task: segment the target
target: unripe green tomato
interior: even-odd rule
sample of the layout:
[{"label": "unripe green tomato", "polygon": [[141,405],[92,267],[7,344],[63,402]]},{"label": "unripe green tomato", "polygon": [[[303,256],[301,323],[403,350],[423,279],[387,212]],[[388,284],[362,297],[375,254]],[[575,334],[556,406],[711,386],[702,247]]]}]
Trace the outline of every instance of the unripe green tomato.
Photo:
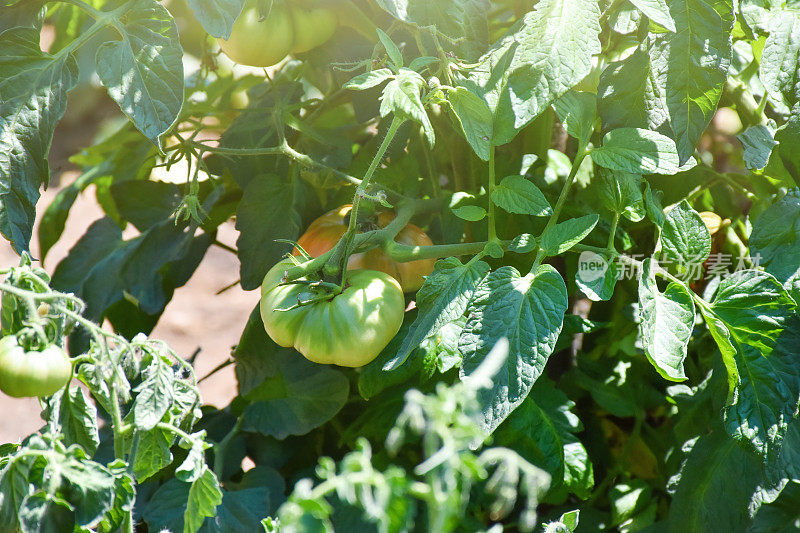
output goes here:
[{"label": "unripe green tomato", "polygon": [[294,40],[294,35],[291,16],[285,7],[276,3],[272,7],[269,15],[261,21],[257,2],[249,1],[236,21],[228,40],[218,39],[222,51],[232,60],[237,63],[257,67],[265,67],[273,65],[281,61],[291,50]]},{"label": "unripe green tomato", "polygon": [[334,34],[338,25],[337,15],[333,10],[324,7],[306,8],[294,6],[290,9],[294,32],[294,43],[291,49],[291,53],[303,53],[319,46],[328,41]]},{"label": "unripe green tomato", "polygon": [[72,365],[66,353],[59,347],[55,345],[49,345],[40,351],[27,351],[19,345],[16,336],[10,335],[0,339],[0,390],[9,396],[17,398],[28,397],[43,397],[52,395],[68,384],[71,375]]},{"label": "unripe green tomato", "polygon": [[266,275],[261,290],[260,312],[266,330],[271,339],[281,346],[294,348],[311,361],[323,364],[332,364],[348,367],[360,367],[374,360],[399,330],[403,320],[405,305],[403,293],[397,281],[386,273],[369,270],[348,270],[343,292],[329,299],[289,309],[302,301],[306,301],[317,295],[307,285],[299,284],[280,285],[284,272],[294,266],[290,260],[283,260],[274,266]]}]

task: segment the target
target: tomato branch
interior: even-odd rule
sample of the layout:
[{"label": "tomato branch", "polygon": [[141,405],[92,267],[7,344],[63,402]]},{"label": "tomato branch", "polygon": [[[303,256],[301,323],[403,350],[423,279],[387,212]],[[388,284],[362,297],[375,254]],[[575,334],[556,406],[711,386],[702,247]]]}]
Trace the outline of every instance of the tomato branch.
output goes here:
[{"label": "tomato branch", "polygon": [[[565,203],[571,187],[579,169],[584,159],[591,151],[583,141],[579,146],[578,151],[573,161],[571,170],[563,186],[552,214],[541,234],[543,235],[558,222],[559,215]],[[531,271],[535,271],[546,257],[544,250],[539,246]]]},{"label": "tomato branch", "polygon": [[610,252],[615,252],[615,245],[614,243],[617,229],[620,218],[620,213],[615,211],[613,214],[612,224],[610,229],[608,242],[607,247]]},{"label": "tomato branch", "polygon": [[[187,144],[204,152],[214,153],[222,155],[239,156],[283,155],[310,169],[330,172],[338,178],[352,185],[359,186],[363,181],[342,171],[322,163],[307,155],[296,150],[285,142],[276,146],[257,148],[234,148],[215,146],[196,141],[187,141]],[[382,189],[391,200],[397,201],[408,199],[405,195],[382,186]]]},{"label": "tomato branch", "polygon": [[358,213],[361,200],[368,192],[367,188],[375,171],[382,160],[389,146],[403,122],[405,118],[395,115],[385,136],[354,194],[348,227],[344,235],[333,249],[331,257],[326,263],[323,272],[329,276],[342,275],[342,285],[346,274],[348,258],[354,250],[354,239],[357,233],[357,225]]},{"label": "tomato branch", "polygon": [[488,206],[488,240],[491,242],[497,240],[494,202],[492,200],[492,196],[495,186],[495,147],[491,146],[489,155],[488,168],[488,188],[487,195],[489,199]]},{"label": "tomato branch", "polygon": [[219,479],[223,478],[225,460],[225,456],[230,445],[234,438],[238,435],[241,430],[243,418],[239,417],[234,425],[222,440],[213,446],[214,454],[214,458],[213,471]]},{"label": "tomato branch", "polygon": [[475,254],[481,252],[485,247],[488,241],[464,243],[424,246],[411,246],[392,241],[384,244],[383,248],[386,253],[393,261],[400,262],[406,262],[427,259],[436,259],[440,258]]}]

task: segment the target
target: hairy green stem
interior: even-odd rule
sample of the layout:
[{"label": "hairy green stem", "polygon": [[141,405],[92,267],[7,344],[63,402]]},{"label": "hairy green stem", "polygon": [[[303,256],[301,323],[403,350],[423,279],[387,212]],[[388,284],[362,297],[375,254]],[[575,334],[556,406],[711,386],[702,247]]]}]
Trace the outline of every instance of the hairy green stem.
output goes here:
[{"label": "hairy green stem", "polygon": [[214,465],[213,470],[218,479],[222,479],[224,471],[225,461],[225,455],[229,446],[233,439],[237,436],[241,429],[243,419],[238,417],[237,421],[231,429],[221,441],[214,446]]},{"label": "hairy green stem", "polygon": [[357,227],[358,213],[361,200],[367,193],[367,188],[375,171],[382,160],[397,132],[404,121],[402,117],[395,115],[385,136],[355,192],[349,217],[348,227],[344,235],[333,249],[333,254],[325,266],[324,270],[325,274],[332,276],[341,274],[340,287],[344,285],[348,259],[354,249],[354,240],[357,233]]},{"label": "hairy green stem", "polygon": [[[123,425],[123,421],[121,413],[119,395],[115,382],[106,381],[111,393],[112,412],[110,413],[112,417],[113,443],[115,458],[125,460],[124,443],[124,436],[122,432]],[[113,374],[111,379],[116,379]],[[131,462],[135,459],[131,457]]]},{"label": "hairy green stem", "polygon": [[492,242],[497,240],[495,213],[494,203],[492,200],[492,196],[495,186],[495,147],[491,145],[488,164],[488,196],[489,200],[488,207],[488,240]]},{"label": "hairy green stem", "polygon": [[384,244],[384,250],[389,258],[396,262],[406,262],[427,259],[436,259],[446,257],[477,254],[482,251],[489,241],[452,244],[425,246],[411,246],[391,241]]},{"label": "hairy green stem", "polygon": [[614,212],[612,223],[611,227],[608,241],[607,248],[610,252],[615,252],[615,247],[614,243],[617,229],[620,217],[620,215],[618,212]]},{"label": "hairy green stem", "polygon": [[[425,259],[435,259],[454,256],[476,254],[485,248],[487,241],[452,244],[421,246],[413,246],[397,243],[393,241],[384,241],[383,247],[389,257],[396,262],[407,262]],[[333,249],[320,256],[300,265],[287,269],[287,281],[292,281],[321,270],[332,254]],[[380,246],[373,238],[373,232],[355,235],[354,248],[355,252],[367,251]],[[373,241],[367,246],[362,248],[359,243],[366,242],[369,238]]]},{"label": "hairy green stem", "polygon": [[[214,146],[210,146],[201,142],[195,141],[186,141],[186,144],[205,152],[214,153],[222,155],[237,156],[283,155],[308,168],[330,172],[340,179],[352,185],[359,186],[363,181],[337,169],[324,164],[305,154],[299,152],[285,142],[276,146],[257,148],[233,148]],[[393,200],[397,200],[408,199],[405,195],[384,187],[383,189],[389,198]]]},{"label": "hairy green stem", "polygon": [[[558,221],[559,216],[568,196],[570,190],[579,169],[584,159],[590,152],[585,143],[581,142],[578,149],[575,159],[573,161],[571,170],[563,186],[552,213],[542,233],[542,236],[555,225]],[[543,249],[539,247],[532,267],[531,272],[537,270],[542,261],[545,259],[546,255]]]},{"label": "hairy green stem", "polygon": [[163,430],[168,431],[187,442],[187,443],[191,443],[193,439],[192,435],[189,434],[177,427],[171,424],[163,422],[159,422],[156,427]]}]

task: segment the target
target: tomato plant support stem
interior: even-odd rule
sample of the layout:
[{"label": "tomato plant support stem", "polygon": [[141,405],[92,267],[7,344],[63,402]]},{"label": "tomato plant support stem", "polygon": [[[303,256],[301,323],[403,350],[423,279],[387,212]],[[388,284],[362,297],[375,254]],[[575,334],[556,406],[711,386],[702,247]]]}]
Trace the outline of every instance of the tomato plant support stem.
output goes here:
[{"label": "tomato plant support stem", "polygon": [[492,145],[489,152],[488,171],[488,236],[488,241],[493,242],[497,240],[495,213],[494,203],[492,200],[492,196],[495,186],[495,147]]},{"label": "tomato plant support stem", "polygon": [[[558,198],[552,214],[545,227],[541,235],[543,235],[558,222],[559,215],[565,203],[571,187],[582,163],[585,158],[591,152],[582,141],[579,146],[578,151],[573,161],[572,167]],[[544,250],[539,246],[537,252],[531,271],[532,272],[536,271],[546,256]]]},{"label": "tomato plant support stem", "polygon": [[614,242],[617,229],[620,217],[620,213],[615,211],[613,215],[612,223],[611,225],[607,247],[608,251],[612,253],[616,251]]},{"label": "tomato plant support stem", "polygon": [[339,243],[333,248],[331,258],[325,264],[324,272],[330,276],[341,274],[340,287],[344,287],[348,259],[354,249],[353,244],[357,231],[358,212],[361,200],[367,193],[367,189],[374,173],[384,156],[390,144],[404,121],[402,117],[395,115],[383,140],[355,192],[347,228]]},{"label": "tomato plant support stem", "polygon": [[214,445],[214,462],[213,471],[219,479],[223,478],[225,459],[225,455],[230,444],[236,436],[241,430],[243,418],[239,417],[231,429],[220,442]]}]

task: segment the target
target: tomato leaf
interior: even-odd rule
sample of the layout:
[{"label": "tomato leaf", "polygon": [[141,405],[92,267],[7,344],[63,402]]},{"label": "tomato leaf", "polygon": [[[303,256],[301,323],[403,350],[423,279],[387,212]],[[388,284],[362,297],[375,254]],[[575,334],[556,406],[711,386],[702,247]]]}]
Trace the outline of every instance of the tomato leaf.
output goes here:
[{"label": "tomato leaf", "polygon": [[475,83],[477,92],[489,106],[494,118],[492,143],[497,146],[509,143],[516,134],[589,73],[592,67],[592,56],[601,52],[601,46],[598,37],[600,30],[600,11],[596,0],[542,0],[482,56],[478,66],[471,72],[470,79]]},{"label": "tomato leaf", "polygon": [[382,44],[395,68],[396,71],[404,66],[402,54],[397,46],[385,32],[379,28],[377,28],[378,37]]},{"label": "tomato leaf", "polygon": [[654,131],[635,128],[619,128],[609,132],[603,137],[603,145],[591,151],[592,160],[597,164],[609,169],[637,174],[674,174],[678,172],[680,165],[677,149],[673,140]]},{"label": "tomato leaf", "polygon": [[233,26],[236,20],[239,16],[245,4],[245,0],[186,0],[196,18],[207,32],[214,37],[226,39],[230,37]]},{"label": "tomato leaf", "polygon": [[759,77],[769,93],[774,97],[785,102],[790,108],[800,100],[800,63],[798,59],[800,55],[800,15],[796,11],[787,9],[778,12],[768,21],[768,36],[765,42],[759,67]]},{"label": "tomato leaf", "polygon": [[651,188],[649,182],[645,181],[645,186],[644,203],[647,216],[659,229],[663,230],[664,225],[666,222],[666,217],[660,200],[660,196]]},{"label": "tomato leaf", "polygon": [[581,421],[573,411],[575,404],[547,378],[540,378],[533,386],[529,395],[522,403],[493,433],[493,440],[496,445],[514,448],[527,460],[551,474],[553,478],[550,490],[569,492],[581,498],[589,497],[594,481],[593,467],[585,448],[576,435],[584,429]]},{"label": "tomato leaf", "polygon": [[527,214],[538,216],[548,216],[552,214],[552,208],[538,187],[524,177],[511,175],[503,178],[493,191],[491,198],[495,204],[510,213]]},{"label": "tomato leaf", "polygon": [[417,73],[405,68],[400,68],[398,74],[386,84],[381,95],[380,113],[382,117],[394,114],[413,120],[422,126],[429,146],[433,147],[435,143],[435,135],[434,130],[420,97],[420,93],[425,85],[424,79]]},{"label": "tomato leaf", "polygon": [[800,102],[793,109],[786,123],[775,132],[775,140],[779,144],[773,148],[768,165],[765,170],[775,177],[779,177],[789,186],[800,186],[800,152],[794,148],[800,141]]},{"label": "tomato leaf", "polygon": [[457,258],[448,258],[437,261],[434,272],[427,277],[423,286],[417,293],[417,305],[419,312],[395,356],[383,365],[383,370],[392,370],[403,364],[407,358],[424,340],[433,336],[445,325],[458,319],[464,314],[480,280],[484,278],[490,269],[484,261],[478,261],[464,265]]},{"label": "tomato leaf", "polygon": [[184,533],[194,533],[198,531],[204,522],[206,518],[215,516],[217,507],[222,503],[223,495],[219,482],[216,476],[210,469],[206,468],[202,475],[195,480],[190,487],[187,501],[186,510],[184,514]]},{"label": "tomato leaf", "polygon": [[[222,501],[216,508],[213,515],[205,519],[200,530],[205,533],[248,532],[260,529],[264,513],[272,513],[283,499],[284,481],[276,471],[268,467],[258,466],[245,473],[240,483],[231,483],[225,486],[236,490],[222,490]],[[191,485],[173,478],[164,483],[151,497],[144,508],[143,519],[152,530],[184,531],[184,517]]]},{"label": "tomato leaf", "polygon": [[62,483],[68,486],[69,501],[75,507],[75,524],[79,526],[90,527],[98,523],[106,512],[112,508],[115,500],[115,479],[113,474],[105,467],[84,457],[80,451],[72,455],[66,455],[58,462]]},{"label": "tomato leaf", "polygon": [[513,267],[505,266],[494,271],[481,281],[469,306],[467,323],[459,339],[459,348],[464,360],[459,374],[463,380],[476,371],[492,347],[502,338],[508,339],[510,352],[500,371],[493,379],[492,388],[479,391],[478,395],[482,405],[481,427],[488,433],[492,432],[507,416],[523,402],[533,384],[541,374],[558,338],[567,307],[567,292],[565,284],[559,273],[550,265],[541,265],[536,272],[523,276]]},{"label": "tomato leaf", "polygon": [[485,161],[489,160],[493,134],[492,129],[493,120],[491,111],[482,99],[466,88],[462,87],[457,87],[447,92],[446,98],[452,110],[454,118],[468,142],[478,157]]},{"label": "tomato leaf", "polygon": [[0,155],[0,232],[7,238],[18,253],[28,250],[35,216],[35,206],[39,198],[39,188],[49,182],[49,169],[47,158],[56,123],[60,120],[66,108],[67,94],[78,83],[78,65],[71,54],[52,56],[41,51],[39,44],[39,31],[27,28],[16,28],[0,33]]},{"label": "tomato leaf", "polygon": [[597,97],[594,93],[581,92],[573,90],[566,93],[560,98],[553,103],[553,107],[558,115],[568,134],[582,142],[587,144],[592,134],[597,114]]},{"label": "tomato leaf", "polygon": [[[129,122],[98,143],[71,157],[70,162],[83,168],[84,172],[71,183],[62,187],[42,214],[38,229],[40,253],[43,260],[50,249],[60,238],[64,229],[68,214],[79,194],[93,183],[100,189],[125,181],[137,181],[141,183],[154,183],[145,181],[156,162],[156,148]],[[107,215],[113,211],[104,205]],[[102,194],[98,189],[98,195]]]},{"label": "tomato leaf", "polygon": [[540,248],[549,256],[559,255],[565,252],[584,239],[595,227],[599,219],[598,214],[592,214],[564,221],[553,226],[546,230],[541,239]]},{"label": "tomato leaf", "polygon": [[486,217],[487,213],[483,207],[472,205],[464,205],[451,208],[452,213],[456,215],[459,218],[467,221],[476,222],[481,220]]},{"label": "tomato leaf", "polygon": [[689,204],[686,200],[682,200],[679,204],[675,206],[666,214],[664,227],[661,236],[661,244],[668,259],[684,266],[699,266],[708,258],[711,251],[711,235],[702,218]]},{"label": "tomato leaf", "polygon": [[599,173],[600,179],[600,191],[604,206],[614,213],[621,214],[633,222],[640,222],[645,217],[645,206],[641,188],[642,179],[641,175],[620,171],[613,172],[604,170]]},{"label": "tomato leaf", "polygon": [[46,12],[43,8],[45,0],[30,0],[25,2],[12,2],[6,1],[4,6],[4,2],[0,1],[0,33],[12,28],[21,27],[31,27],[36,29],[37,33],[41,30],[44,17]]},{"label": "tomato leaf", "polygon": [[687,379],[684,370],[683,363],[687,355],[687,348],[693,331],[695,315],[694,303],[687,288],[681,284],[673,282],[668,285],[666,291],[662,293],[656,284],[652,259],[647,258],[643,263],[639,278],[639,303],[641,310],[641,319],[640,328],[644,352],[648,359],[662,377],[671,381],[682,381]]},{"label": "tomato leaf", "polygon": [[694,443],[678,474],[672,481],[674,493],[668,521],[670,531],[684,530],[689,531],[728,530],[733,531],[746,528],[751,519],[748,509],[753,494],[757,489],[762,473],[759,459],[745,450],[735,441],[729,438],[720,427],[708,435],[703,435]]},{"label": "tomato leaf", "polygon": [[172,369],[164,363],[161,359],[156,357],[143,372],[144,381],[133,390],[138,393],[134,401],[133,410],[133,420],[137,429],[148,431],[153,429],[162,419],[172,405],[175,375]]},{"label": "tomato leaf", "polygon": [[391,70],[387,68],[382,68],[364,73],[353,78],[343,85],[343,89],[355,90],[359,91],[366,90],[381,84],[386,81],[392,78],[393,74]]},{"label": "tomato leaf", "polygon": [[761,266],[781,281],[785,281],[800,273],[800,189],[795,188],[790,190],[788,194],[760,214],[753,223],[753,228],[750,238],[750,252],[753,257],[759,256]]},{"label": "tomato leaf", "polygon": [[612,297],[617,282],[622,274],[616,260],[591,252],[585,251],[579,257],[578,269],[575,280],[577,286],[591,301],[607,301]]},{"label": "tomato leaf", "polygon": [[97,410],[94,404],[89,401],[81,388],[74,387],[63,389],[50,398],[48,405],[50,416],[48,424],[53,434],[60,434],[67,445],[78,444],[92,456],[95,452],[100,443],[97,421]]},{"label": "tomato leaf", "polygon": [[139,446],[135,457],[133,460],[135,478],[140,483],[154,475],[171,464],[173,460],[173,456],[171,452],[171,448],[174,442],[174,437],[170,432],[156,428],[152,430],[140,433]]},{"label": "tomato leaf", "polygon": [[523,233],[514,238],[507,247],[507,251],[522,254],[528,253],[535,250],[537,246],[537,238],[528,233]]},{"label": "tomato leaf", "polygon": [[731,53],[731,30],[734,18],[731,1],[697,0],[667,0],[667,5],[675,26],[675,32],[655,34],[628,59],[611,63],[602,75],[598,92],[601,97],[600,110],[604,128],[635,127],[658,131],[674,140],[681,165],[690,159],[701,136],[715,113],[727,76]]},{"label": "tomato leaf", "polygon": [[740,380],[724,412],[725,428],[734,439],[749,445],[751,449],[765,457],[779,449],[788,424],[798,413],[800,402],[800,352],[796,349],[800,344],[800,318],[794,313],[795,303],[777,280],[768,273],[752,270],[736,272],[721,282],[709,311],[724,324],[730,335],[730,342],[736,348],[735,360]]},{"label": "tomato leaf", "polygon": [[287,350],[276,353],[278,372],[265,380],[263,384],[252,391],[247,397],[252,403],[244,409],[244,429],[281,439],[291,435],[303,435],[331,419],[344,405],[347,400],[349,389],[347,378],[340,372],[326,366],[312,363],[296,353]]},{"label": "tomato leaf", "polygon": [[665,0],[631,0],[631,2],[649,18],[653,21],[672,32],[676,31],[675,23],[669,11],[669,9]]},{"label": "tomato leaf", "polygon": [[287,181],[275,175],[261,175],[251,181],[245,189],[237,211],[236,228],[240,233],[237,242],[238,254],[241,261],[240,271],[242,287],[246,290],[251,290],[260,286],[268,270],[285,254],[292,250],[290,245],[274,243],[275,239],[296,240],[300,236],[301,222],[301,210],[305,204],[305,184],[300,180],[294,179]]},{"label": "tomato leaf", "polygon": [[165,7],[154,0],[145,0],[134,4],[115,27],[124,33],[124,39],[105,42],[97,51],[96,69],[99,77],[109,94],[143,134],[160,147],[160,136],[168,130],[177,119],[183,103],[183,55],[175,22]]},{"label": "tomato leaf", "polygon": [[465,57],[471,61],[484,52],[488,43],[488,5],[483,2],[475,2],[471,0],[450,0],[446,2],[431,2],[427,0],[376,0],[376,4],[396,19],[400,20],[421,30],[435,25],[437,31],[449,37],[449,41],[457,42],[460,57]]},{"label": "tomato leaf", "polygon": [[736,136],[743,145],[743,158],[747,167],[752,170],[760,170],[764,168],[768,162],[773,149],[778,143],[775,141],[773,132],[765,126],[760,124],[751,127]]}]

